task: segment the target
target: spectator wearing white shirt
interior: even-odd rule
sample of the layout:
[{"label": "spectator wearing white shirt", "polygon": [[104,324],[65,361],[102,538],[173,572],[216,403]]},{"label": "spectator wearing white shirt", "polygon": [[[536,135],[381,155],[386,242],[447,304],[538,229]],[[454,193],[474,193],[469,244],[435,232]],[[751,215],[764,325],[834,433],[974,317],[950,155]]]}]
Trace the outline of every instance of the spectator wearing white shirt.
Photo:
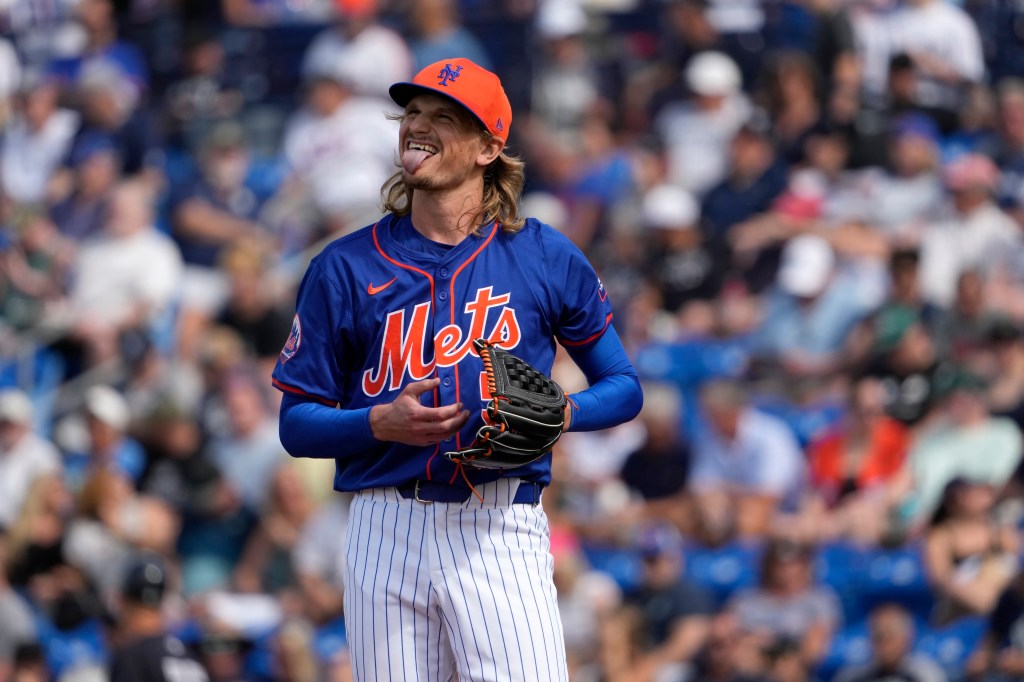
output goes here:
[{"label": "spectator wearing white shirt", "polygon": [[890,55],[907,54],[913,62],[917,73],[917,96],[920,104],[956,110],[959,106],[964,86],[981,82],[984,76],[984,61],[979,33],[970,16],[954,3],[943,0],[908,0],[887,21]]},{"label": "spectator wearing white shirt", "polygon": [[58,106],[59,90],[55,82],[35,79],[24,83],[15,112],[4,134],[0,150],[0,179],[5,196],[16,203],[39,203],[47,200],[50,183],[55,173],[65,159],[79,125],[78,113]]},{"label": "spectator wearing white shirt", "polygon": [[152,328],[175,301],[181,283],[182,263],[179,250],[172,240],[154,227],[154,202],[148,187],[140,181],[127,181],[116,187],[110,201],[108,221],[102,235],[82,246],[70,298],[70,318],[72,338],[83,345],[90,363],[101,362],[116,356],[121,335],[130,332],[138,332],[148,336]]},{"label": "spectator wearing white shirt", "polygon": [[19,389],[10,388],[0,391],[0,527],[10,528],[17,518],[25,498],[33,482],[42,475],[59,473],[61,469],[60,453],[52,443],[33,432],[33,410],[31,402],[27,395]]},{"label": "spectator wearing white shirt", "polygon": [[693,438],[693,462],[688,482],[695,499],[697,512],[705,541],[715,543],[735,537],[744,538],[764,536],[778,512],[793,508],[805,479],[803,456],[797,441],[784,422],[749,405],[745,389],[737,383],[722,380],[709,383],[701,390],[700,402],[705,421]]}]

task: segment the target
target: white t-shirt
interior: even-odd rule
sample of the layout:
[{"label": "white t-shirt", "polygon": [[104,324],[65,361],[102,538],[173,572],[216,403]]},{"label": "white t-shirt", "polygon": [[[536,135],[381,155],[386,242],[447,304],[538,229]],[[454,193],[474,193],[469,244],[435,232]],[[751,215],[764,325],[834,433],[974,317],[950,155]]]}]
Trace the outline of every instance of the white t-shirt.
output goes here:
[{"label": "white t-shirt", "polygon": [[146,228],[136,234],[121,238],[104,236],[84,245],[79,253],[76,276],[71,292],[71,305],[75,315],[84,319],[100,319],[112,324],[121,324],[134,310],[136,305],[142,304],[155,316],[172,303],[180,288],[183,267],[180,252],[172,240],[154,228]]},{"label": "white t-shirt", "polygon": [[318,208],[329,215],[340,214],[369,203],[379,203],[381,185],[397,170],[398,122],[385,118],[385,112],[396,112],[394,103],[376,98],[353,98],[345,102],[330,116],[320,117],[307,110],[297,112],[287,126],[283,140],[284,155],[293,173],[307,185]]},{"label": "white t-shirt", "polygon": [[[943,0],[934,0],[919,6],[906,4],[888,19],[889,57],[901,53],[922,53],[938,58],[964,79],[973,82],[980,82],[984,75],[984,63],[979,33],[972,19],[960,8]],[[921,75],[917,83],[917,94],[922,104],[944,106],[956,108],[959,104],[958,90],[930,77]]]},{"label": "white t-shirt", "polygon": [[43,201],[49,181],[66,156],[79,123],[79,114],[69,110],[56,110],[39,131],[32,131],[24,119],[18,116],[11,121],[0,144],[0,179],[5,194],[17,202],[32,203]]},{"label": "white t-shirt", "polygon": [[17,519],[21,512],[21,508],[33,482],[41,475],[60,473],[61,463],[59,452],[52,443],[33,433],[29,433],[11,450],[6,452],[0,451],[0,525],[8,527]]},{"label": "white t-shirt", "polygon": [[337,74],[340,70],[359,95],[371,97],[389,98],[388,89],[392,83],[412,80],[413,58],[406,41],[398,33],[379,25],[370,25],[349,41],[335,29],[324,31],[314,39],[304,56],[301,71],[305,77],[315,74]]}]

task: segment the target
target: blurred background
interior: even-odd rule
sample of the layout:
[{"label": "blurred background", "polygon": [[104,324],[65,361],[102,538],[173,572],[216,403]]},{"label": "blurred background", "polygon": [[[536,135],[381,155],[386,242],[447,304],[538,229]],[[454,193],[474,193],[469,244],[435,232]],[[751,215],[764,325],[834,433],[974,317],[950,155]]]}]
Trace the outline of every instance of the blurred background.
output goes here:
[{"label": "blurred background", "polygon": [[[331,491],[332,461],[289,459],[279,444],[270,372],[290,329],[296,286],[308,262],[328,241],[377,219],[381,184],[394,172],[397,129],[386,87],[440,58],[465,55],[500,74],[515,111],[509,148],[528,162],[524,210],[567,234],[593,261],[615,305],[614,323],[646,385],[641,417],[608,432],[567,434],[554,454],[555,483],[544,493],[571,675],[576,681],[1024,679],[1024,470],[1021,466],[1024,405],[1024,2],[999,0],[0,0],[0,680],[101,680],[143,592],[132,569],[141,554],[165,567],[153,613],[217,680],[351,680],[342,609],[341,552],[349,499]],[[582,388],[579,372],[563,357],[554,374],[570,391]]]}]

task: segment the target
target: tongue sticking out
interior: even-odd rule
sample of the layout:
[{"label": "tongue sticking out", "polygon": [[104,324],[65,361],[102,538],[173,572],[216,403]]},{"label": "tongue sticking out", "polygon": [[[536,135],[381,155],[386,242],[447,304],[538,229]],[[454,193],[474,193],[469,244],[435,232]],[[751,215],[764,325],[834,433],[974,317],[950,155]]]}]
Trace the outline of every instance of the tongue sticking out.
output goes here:
[{"label": "tongue sticking out", "polygon": [[406,172],[413,174],[427,157],[431,155],[428,151],[413,149],[406,149],[402,155],[402,163]]}]

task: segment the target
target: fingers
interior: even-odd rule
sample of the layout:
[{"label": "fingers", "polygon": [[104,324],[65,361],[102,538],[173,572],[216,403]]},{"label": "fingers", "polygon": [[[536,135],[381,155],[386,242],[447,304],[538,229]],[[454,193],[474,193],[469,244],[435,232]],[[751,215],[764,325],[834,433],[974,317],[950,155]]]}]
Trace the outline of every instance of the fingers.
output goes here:
[{"label": "fingers", "polygon": [[436,377],[408,384],[402,389],[402,394],[409,395],[417,398],[423,394],[438,387],[440,383],[440,379]]},{"label": "fingers", "polygon": [[[408,423],[409,434],[423,444],[435,444],[455,434],[468,422],[470,414],[469,410],[461,410],[461,404],[456,406],[449,406],[427,410],[433,418],[427,418],[423,415],[419,415]],[[446,418],[437,418],[442,411],[446,414]],[[453,407],[459,407],[452,412]]]}]

